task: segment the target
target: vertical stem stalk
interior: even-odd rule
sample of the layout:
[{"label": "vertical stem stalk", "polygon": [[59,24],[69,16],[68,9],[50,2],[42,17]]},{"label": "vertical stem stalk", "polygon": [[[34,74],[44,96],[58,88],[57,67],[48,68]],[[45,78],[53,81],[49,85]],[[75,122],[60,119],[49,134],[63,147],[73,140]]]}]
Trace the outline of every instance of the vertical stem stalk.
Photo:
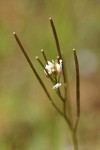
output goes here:
[{"label": "vertical stem stalk", "polygon": [[[57,49],[58,55],[59,55],[59,59],[62,59],[63,62],[63,60],[61,52],[60,46],[57,34],[55,26],[53,21],[52,18],[49,18],[52,29],[55,41]],[[67,88],[66,84],[67,86],[67,81],[65,71],[64,63],[62,62],[63,74],[64,85],[65,83],[64,87],[65,93],[65,98],[63,106],[64,110],[64,115],[66,115],[66,110],[67,96]]]},{"label": "vertical stem stalk", "polygon": [[79,150],[78,144],[77,135],[75,129],[73,128],[71,123],[67,117],[65,115],[65,119],[68,125],[71,136],[72,140],[73,146],[74,149],[72,150]]},{"label": "vertical stem stalk", "polygon": [[75,133],[77,130],[78,124],[80,116],[80,80],[79,67],[78,60],[77,56],[76,51],[77,50],[73,49],[74,55],[75,64],[76,76],[76,102],[77,112],[77,116],[75,124]]},{"label": "vertical stem stalk", "polygon": [[73,129],[72,135],[72,139],[74,150],[79,150],[78,146],[78,142],[76,133]]},{"label": "vertical stem stalk", "polygon": [[58,38],[55,26],[53,21],[52,18],[49,18],[52,29],[55,41],[57,49],[59,56],[60,59],[62,59],[62,57],[60,47]]}]

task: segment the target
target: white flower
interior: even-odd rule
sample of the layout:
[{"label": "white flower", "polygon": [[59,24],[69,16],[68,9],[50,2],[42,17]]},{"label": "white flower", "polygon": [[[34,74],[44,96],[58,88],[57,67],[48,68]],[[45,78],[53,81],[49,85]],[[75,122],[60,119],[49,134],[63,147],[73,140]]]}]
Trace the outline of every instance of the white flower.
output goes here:
[{"label": "white flower", "polygon": [[59,60],[59,63],[56,63],[56,70],[58,74],[62,72],[62,60]]},{"label": "white flower", "polygon": [[[52,60],[52,62],[48,61],[48,65],[47,63],[45,68],[50,76],[51,73],[52,74],[56,74],[57,75],[61,73],[62,73],[62,60],[60,59],[58,64],[57,60],[55,61]],[[44,69],[45,74],[47,75],[46,71]]]},{"label": "white flower", "polygon": [[60,87],[61,85],[61,83],[58,83],[54,86],[53,87],[54,90]]},{"label": "white flower", "polygon": [[54,62],[52,59],[52,64],[49,60],[48,63],[48,65],[52,67]]},{"label": "white flower", "polygon": [[[52,67],[50,65],[46,65],[45,69],[47,70],[48,74],[52,74]],[[44,70],[46,74],[47,75],[46,71]]]}]

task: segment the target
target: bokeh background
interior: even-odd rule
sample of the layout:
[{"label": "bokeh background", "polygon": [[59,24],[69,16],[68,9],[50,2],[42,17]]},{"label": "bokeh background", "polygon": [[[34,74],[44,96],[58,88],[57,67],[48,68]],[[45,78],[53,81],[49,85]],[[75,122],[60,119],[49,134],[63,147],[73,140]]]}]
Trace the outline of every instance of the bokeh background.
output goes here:
[{"label": "bokeh background", "polygon": [[66,68],[68,72],[68,77],[70,84],[70,94],[72,98],[72,108],[74,111],[75,105],[75,73],[73,55],[73,48],[77,49],[80,67],[81,83],[81,117],[78,132],[78,137],[80,148],[80,150],[100,150],[100,60],[100,4],[100,0],[76,0],[78,1],[70,0],[30,0],[0,0],[0,150],[68,150],[72,150],[72,143],[70,138],[70,134],[64,120],[61,117],[54,109],[51,105],[33,73],[32,72],[28,64],[14,38],[12,34],[14,30],[18,35],[38,72],[45,83],[52,96],[56,99],[56,103],[61,107],[57,98],[52,88],[52,84],[47,80],[41,67],[35,59],[36,54],[43,60],[40,50],[44,49],[50,61],[51,60],[56,58],[57,53],[54,40],[48,18],[52,17],[55,23],[62,51],[66,61]]}]

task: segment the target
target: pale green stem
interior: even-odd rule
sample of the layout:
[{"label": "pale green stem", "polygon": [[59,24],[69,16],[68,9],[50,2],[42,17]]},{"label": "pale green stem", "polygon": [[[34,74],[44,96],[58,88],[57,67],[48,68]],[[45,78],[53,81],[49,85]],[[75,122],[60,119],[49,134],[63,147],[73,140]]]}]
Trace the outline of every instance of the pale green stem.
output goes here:
[{"label": "pale green stem", "polygon": [[78,146],[78,142],[76,133],[73,129],[72,135],[72,139],[74,150],[79,150]]},{"label": "pale green stem", "polygon": [[66,121],[69,128],[69,129],[71,136],[74,150],[79,150],[78,146],[78,142],[76,132],[74,128],[73,128],[71,123],[67,117],[65,116],[64,115],[65,121]]}]

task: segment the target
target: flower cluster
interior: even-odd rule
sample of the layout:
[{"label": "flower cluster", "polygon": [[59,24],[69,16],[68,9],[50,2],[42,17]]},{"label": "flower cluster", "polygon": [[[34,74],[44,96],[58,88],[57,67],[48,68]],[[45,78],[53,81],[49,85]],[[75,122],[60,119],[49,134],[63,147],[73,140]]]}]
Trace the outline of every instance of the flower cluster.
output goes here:
[{"label": "flower cluster", "polygon": [[[46,65],[44,71],[47,77],[51,77],[53,81],[53,78],[56,78],[57,80],[57,76],[59,76],[59,78],[62,73],[62,60],[61,59],[59,60],[60,59],[54,61],[53,59],[52,62],[49,61],[48,60]],[[61,85],[61,83],[58,83],[56,80],[55,82],[55,86],[54,84],[53,89],[56,89],[60,87]]]},{"label": "flower cluster", "polygon": [[[44,71],[47,77],[49,75],[47,74],[52,75],[53,74],[57,75],[61,75],[62,71],[62,60],[60,59],[58,63],[56,59],[56,61],[52,60],[52,62],[48,61],[47,62],[45,69],[47,70],[47,72],[44,70]],[[48,74],[47,73],[48,72]]]}]

